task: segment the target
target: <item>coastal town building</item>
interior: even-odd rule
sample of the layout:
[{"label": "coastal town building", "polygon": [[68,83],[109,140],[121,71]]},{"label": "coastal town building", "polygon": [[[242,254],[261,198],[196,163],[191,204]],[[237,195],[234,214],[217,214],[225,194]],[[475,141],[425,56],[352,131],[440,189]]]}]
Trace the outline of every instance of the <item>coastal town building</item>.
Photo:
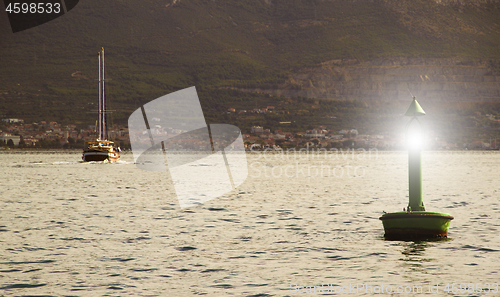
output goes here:
[{"label": "coastal town building", "polygon": [[0,135],[0,141],[2,141],[6,143],[6,145],[9,141],[10,140],[16,146],[18,146],[20,142],[20,136],[12,135],[8,133],[2,133],[4,134]]},{"label": "coastal town building", "polygon": [[[252,126],[249,133],[244,131],[242,137],[246,148],[263,149],[270,148],[274,149],[301,148],[311,149],[322,148],[326,149],[345,148],[376,148],[382,150],[405,149],[404,135],[372,134],[359,134],[357,129],[328,130],[324,125],[303,131],[293,132],[283,131],[281,127],[273,130],[260,126]],[[62,125],[54,121],[42,121],[35,123],[24,123],[24,119],[7,118],[0,121],[0,147],[10,146],[41,147],[50,143],[51,147],[55,146],[76,148],[82,146],[84,142],[94,141],[96,137],[96,128],[93,124],[84,128],[78,128],[75,124]],[[429,149],[470,149],[485,150],[498,149],[497,139],[492,139],[488,142],[478,140],[463,144],[451,143],[437,137],[431,130],[426,144]],[[127,126],[113,125],[109,130],[110,139],[126,147],[130,146],[129,132]],[[151,133],[155,135],[163,135],[167,138],[187,131],[177,130],[168,127],[162,127],[158,122],[151,127]],[[192,140],[177,145],[176,149],[192,149],[201,148],[205,145]],[[274,106],[267,106],[264,110],[275,110]],[[260,112],[264,109],[256,109],[249,112]],[[491,120],[497,120],[488,114],[487,118]]]}]

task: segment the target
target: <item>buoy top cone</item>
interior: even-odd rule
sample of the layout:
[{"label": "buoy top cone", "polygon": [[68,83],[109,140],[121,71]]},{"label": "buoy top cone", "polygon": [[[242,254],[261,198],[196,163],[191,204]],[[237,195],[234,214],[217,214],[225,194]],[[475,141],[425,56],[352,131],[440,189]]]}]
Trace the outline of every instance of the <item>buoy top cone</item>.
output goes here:
[{"label": "buoy top cone", "polygon": [[405,116],[411,117],[422,116],[426,114],[425,112],[419,104],[416,99],[416,97],[413,97],[413,100],[409,107],[404,115]]}]

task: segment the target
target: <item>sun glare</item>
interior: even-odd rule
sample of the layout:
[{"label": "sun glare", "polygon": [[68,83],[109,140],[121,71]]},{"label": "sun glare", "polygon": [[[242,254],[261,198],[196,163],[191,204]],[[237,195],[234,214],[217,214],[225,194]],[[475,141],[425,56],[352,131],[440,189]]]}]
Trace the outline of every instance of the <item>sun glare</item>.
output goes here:
[{"label": "sun glare", "polygon": [[408,149],[413,150],[417,150],[422,148],[423,142],[422,128],[420,123],[417,118],[413,118],[408,125],[406,129],[406,142]]}]

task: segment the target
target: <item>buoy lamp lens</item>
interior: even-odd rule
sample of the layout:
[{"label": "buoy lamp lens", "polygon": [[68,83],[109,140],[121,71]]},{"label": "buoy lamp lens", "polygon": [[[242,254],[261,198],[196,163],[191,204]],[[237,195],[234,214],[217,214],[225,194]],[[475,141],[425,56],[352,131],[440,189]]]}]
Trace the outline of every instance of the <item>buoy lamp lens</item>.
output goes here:
[{"label": "buoy lamp lens", "polygon": [[406,133],[406,142],[408,149],[413,150],[417,150],[422,148],[423,141],[422,132],[422,128],[418,120],[414,119],[412,119],[410,123],[408,125]]}]

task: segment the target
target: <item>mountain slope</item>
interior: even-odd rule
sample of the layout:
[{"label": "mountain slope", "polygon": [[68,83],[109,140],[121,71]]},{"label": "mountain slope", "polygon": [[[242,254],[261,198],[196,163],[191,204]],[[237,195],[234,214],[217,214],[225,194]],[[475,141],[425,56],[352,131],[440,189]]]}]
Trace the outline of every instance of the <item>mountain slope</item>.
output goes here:
[{"label": "mountain slope", "polygon": [[109,97],[115,120],[123,123],[131,112],[144,103],[170,92],[193,85],[197,86],[204,109],[223,109],[214,90],[227,87],[246,88],[279,89],[291,77],[302,69],[335,59],[353,59],[364,61],[387,57],[440,58],[458,57],[463,60],[500,60],[500,10],[498,1],[376,0],[372,1],[268,0],[245,0],[235,1],[213,0],[138,1],[128,0],[100,1],[90,0],[80,2],[71,12],[53,21],[32,29],[12,34],[5,18],[0,19],[0,114],[10,117],[22,117],[35,120],[46,119],[70,122],[93,123],[88,112],[95,108],[97,67],[96,54],[101,46],[105,46]]}]

